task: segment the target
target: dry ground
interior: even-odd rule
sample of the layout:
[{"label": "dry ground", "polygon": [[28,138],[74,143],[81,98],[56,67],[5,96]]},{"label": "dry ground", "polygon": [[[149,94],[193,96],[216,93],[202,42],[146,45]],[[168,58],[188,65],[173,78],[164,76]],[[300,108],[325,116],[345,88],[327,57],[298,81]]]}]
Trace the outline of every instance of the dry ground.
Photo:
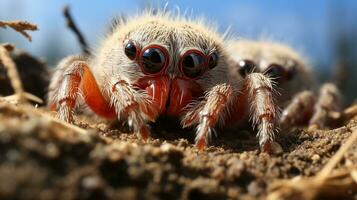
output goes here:
[{"label": "dry ground", "polygon": [[[318,131],[295,130],[288,132],[282,132],[277,139],[285,152],[273,155],[260,152],[254,134],[247,131],[229,130],[215,138],[212,146],[200,153],[193,147],[193,137],[189,130],[168,130],[161,125],[154,126],[152,138],[147,141],[143,141],[133,134],[125,133],[125,129],[81,117],[77,121],[78,128],[60,122],[51,117],[53,113],[27,105],[15,105],[1,99],[0,104],[0,199],[264,199],[274,191],[274,187],[279,179],[288,179],[299,180],[303,177],[316,175],[336,152],[351,134],[353,128],[357,126],[357,120],[353,119],[344,126],[333,130]],[[324,193],[322,188],[317,194],[318,199],[357,199],[357,183],[352,181],[345,187],[334,186],[332,190]],[[341,171],[356,167],[357,159],[356,143],[345,155],[336,168]],[[288,199],[303,199],[302,194],[288,191]]]}]

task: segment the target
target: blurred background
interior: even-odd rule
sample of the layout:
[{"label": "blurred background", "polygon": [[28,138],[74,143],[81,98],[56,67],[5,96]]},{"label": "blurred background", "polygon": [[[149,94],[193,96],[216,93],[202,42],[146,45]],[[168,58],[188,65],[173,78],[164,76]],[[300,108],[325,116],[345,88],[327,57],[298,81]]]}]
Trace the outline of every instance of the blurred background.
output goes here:
[{"label": "blurred background", "polygon": [[238,0],[215,1],[199,0],[195,1],[183,0],[168,0],[164,1],[152,0],[122,0],[118,1],[110,0],[97,1],[79,0],[74,1],[64,0],[38,0],[34,1],[24,0],[0,0],[0,20],[26,20],[37,24],[41,30],[31,33],[34,42],[30,43],[18,34],[14,34],[11,30],[0,29],[0,42],[10,42],[18,48],[23,49],[34,55],[43,59],[51,66],[67,55],[80,53],[80,47],[74,35],[66,26],[62,12],[63,6],[69,4],[75,21],[86,38],[91,47],[94,48],[109,26],[111,20],[114,16],[135,14],[148,7],[163,8],[167,2],[167,10],[177,10],[178,7],[182,13],[186,11],[194,16],[202,16],[218,25],[219,31],[224,32],[229,26],[234,36],[253,39],[267,38],[289,44],[310,60],[321,81],[335,80],[343,91],[346,103],[350,103],[357,95],[357,1],[349,0],[338,0],[290,1],[278,0],[266,1],[252,0],[248,1]]}]

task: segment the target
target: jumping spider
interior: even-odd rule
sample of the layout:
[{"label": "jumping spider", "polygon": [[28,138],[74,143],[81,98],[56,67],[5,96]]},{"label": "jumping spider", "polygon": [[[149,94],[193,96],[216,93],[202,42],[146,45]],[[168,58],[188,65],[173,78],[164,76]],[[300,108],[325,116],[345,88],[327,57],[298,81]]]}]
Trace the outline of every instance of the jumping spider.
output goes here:
[{"label": "jumping spider", "polygon": [[231,72],[236,74],[238,80],[240,80],[240,76],[245,77],[254,72],[262,73],[274,82],[274,88],[281,94],[275,96],[276,100],[278,106],[283,109],[280,119],[280,123],[282,127],[288,127],[308,124],[312,127],[323,128],[329,123],[329,112],[340,112],[341,97],[340,92],[334,84],[330,83],[323,84],[317,93],[318,88],[313,74],[311,68],[297,52],[288,46],[280,43],[267,41],[240,40],[230,42],[229,51],[231,55]]},{"label": "jumping spider", "polygon": [[[205,26],[200,22],[160,13],[156,14],[144,14],[140,16],[130,18],[117,24],[113,31],[107,36],[92,57],[84,58],[77,56],[68,57],[61,61],[56,69],[49,88],[49,104],[53,109],[58,111],[58,118],[68,122],[73,122],[74,110],[81,96],[92,111],[101,117],[126,121],[130,128],[144,139],[149,136],[148,122],[153,122],[160,116],[172,116],[180,118],[182,127],[189,127],[196,126],[196,148],[203,149],[206,145],[216,125],[220,125],[224,127],[238,123],[250,113],[258,127],[259,144],[264,150],[268,150],[273,139],[275,128],[276,109],[273,101],[271,81],[261,73],[252,73],[243,78],[231,75],[229,67],[229,58],[225,50],[226,46],[222,37],[215,32],[211,27]],[[252,108],[246,113],[247,107]]]}]

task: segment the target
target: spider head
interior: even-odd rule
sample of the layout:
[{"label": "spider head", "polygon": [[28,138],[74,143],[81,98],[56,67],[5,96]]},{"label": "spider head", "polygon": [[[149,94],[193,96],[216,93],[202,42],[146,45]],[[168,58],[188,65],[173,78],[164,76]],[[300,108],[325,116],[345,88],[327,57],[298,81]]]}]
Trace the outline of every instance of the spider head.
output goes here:
[{"label": "spider head", "polygon": [[197,23],[180,18],[175,18],[165,15],[150,15],[136,18],[123,24],[113,33],[111,42],[117,46],[109,52],[106,56],[113,56],[114,53],[120,54],[115,60],[109,63],[110,70],[124,78],[139,90],[144,91],[152,98],[153,105],[158,109],[160,114],[167,114],[173,116],[179,116],[192,101],[197,100],[202,97],[207,89],[221,81],[226,81],[225,60],[224,54],[221,50],[221,41],[215,32]]},{"label": "spider head", "polygon": [[287,95],[292,94],[304,88],[309,88],[312,82],[312,74],[309,67],[298,53],[288,46],[280,43],[267,41],[261,41],[242,40],[238,41],[233,41],[229,50],[231,57],[230,67],[231,71],[241,77],[245,77],[250,73],[254,72],[263,73],[276,83],[277,86],[283,90]]}]

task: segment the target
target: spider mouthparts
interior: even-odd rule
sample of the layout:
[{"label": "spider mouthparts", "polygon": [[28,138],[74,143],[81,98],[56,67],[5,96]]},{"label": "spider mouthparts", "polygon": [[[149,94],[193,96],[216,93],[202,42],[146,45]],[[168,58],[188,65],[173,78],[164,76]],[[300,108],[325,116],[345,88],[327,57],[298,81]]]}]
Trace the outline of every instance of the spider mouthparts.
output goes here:
[{"label": "spider mouthparts", "polygon": [[171,79],[167,76],[160,76],[156,77],[145,77],[139,80],[137,85],[140,88],[147,91],[148,95],[152,97],[153,102],[153,106],[156,106],[160,114],[165,114],[176,117],[180,115],[186,106],[191,102],[193,98],[201,96],[203,93],[201,87],[194,81],[181,78],[177,78]]},{"label": "spider mouthparts", "polygon": [[185,108],[193,99],[202,95],[203,93],[200,86],[195,82],[194,81],[181,78],[174,78],[171,83],[169,103],[167,108],[166,113],[171,116],[179,116]]}]

